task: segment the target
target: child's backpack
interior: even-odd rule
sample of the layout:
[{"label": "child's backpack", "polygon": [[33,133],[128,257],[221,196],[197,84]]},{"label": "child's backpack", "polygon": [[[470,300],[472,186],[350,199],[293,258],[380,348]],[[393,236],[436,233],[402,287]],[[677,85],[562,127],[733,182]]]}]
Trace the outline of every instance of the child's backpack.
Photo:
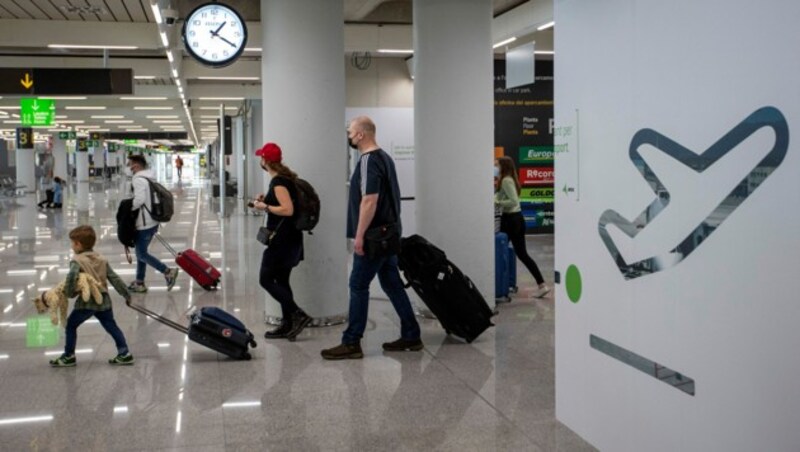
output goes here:
[{"label": "child's backpack", "polygon": [[303,179],[298,178],[295,180],[298,196],[298,208],[295,217],[295,226],[298,230],[310,232],[315,227],[319,220],[321,207],[320,199],[312,185]]},{"label": "child's backpack", "polygon": [[173,194],[162,185],[149,178],[145,178],[149,184],[151,200],[151,209],[147,209],[154,221],[161,222],[169,222],[173,216],[174,210],[174,199]]}]

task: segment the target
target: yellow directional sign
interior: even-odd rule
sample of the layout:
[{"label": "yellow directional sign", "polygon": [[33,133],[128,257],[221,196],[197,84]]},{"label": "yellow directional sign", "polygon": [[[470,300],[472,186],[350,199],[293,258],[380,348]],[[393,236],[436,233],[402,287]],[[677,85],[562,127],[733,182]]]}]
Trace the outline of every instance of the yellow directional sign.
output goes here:
[{"label": "yellow directional sign", "polygon": [[24,79],[19,80],[21,84],[25,89],[29,89],[32,85],[33,87],[34,81],[30,78],[30,74],[26,72],[25,75]]}]

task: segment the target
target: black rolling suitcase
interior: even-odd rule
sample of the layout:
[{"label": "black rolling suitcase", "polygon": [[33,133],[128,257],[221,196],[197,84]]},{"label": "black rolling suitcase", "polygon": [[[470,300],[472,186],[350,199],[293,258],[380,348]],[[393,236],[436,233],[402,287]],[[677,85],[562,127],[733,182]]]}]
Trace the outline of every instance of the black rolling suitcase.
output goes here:
[{"label": "black rolling suitcase", "polygon": [[494,314],[470,279],[459,270],[452,262],[448,261],[444,252],[420,236],[415,235],[402,239],[399,266],[408,282],[440,322],[447,333],[457,335],[470,343],[486,330],[493,325],[490,319]]},{"label": "black rolling suitcase", "polygon": [[134,305],[127,301],[128,306],[170,327],[188,335],[189,339],[204,346],[235,359],[248,360],[252,358],[248,348],[257,346],[253,334],[237,319],[221,309],[214,307],[204,307],[190,315],[190,325],[187,327],[164,317],[148,309],[141,306]]}]

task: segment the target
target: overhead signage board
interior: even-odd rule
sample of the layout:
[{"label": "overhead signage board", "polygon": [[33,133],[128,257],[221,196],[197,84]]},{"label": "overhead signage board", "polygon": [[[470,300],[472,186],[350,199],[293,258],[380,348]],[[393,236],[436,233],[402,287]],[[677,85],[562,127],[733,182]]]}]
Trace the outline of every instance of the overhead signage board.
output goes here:
[{"label": "overhead signage board", "polygon": [[0,95],[133,95],[133,69],[104,69],[68,68],[0,68]]},{"label": "overhead signage board", "polygon": [[52,99],[20,98],[21,116],[21,124],[25,126],[50,126],[54,124],[55,108],[55,103]]},{"label": "overhead signage board", "polygon": [[58,138],[62,140],[70,140],[75,139],[77,135],[76,132],[72,131],[65,131],[63,132],[58,132]]}]

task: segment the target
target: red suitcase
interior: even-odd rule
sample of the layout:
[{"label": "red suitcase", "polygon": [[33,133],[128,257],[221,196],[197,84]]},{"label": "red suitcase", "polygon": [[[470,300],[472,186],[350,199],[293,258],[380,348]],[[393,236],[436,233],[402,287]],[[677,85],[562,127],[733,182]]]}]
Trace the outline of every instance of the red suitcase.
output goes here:
[{"label": "red suitcase", "polygon": [[176,264],[187,273],[202,287],[206,290],[216,290],[221,278],[221,273],[213,265],[200,255],[194,249],[187,249],[182,252],[177,252],[158,234],[156,234],[157,239],[174,255]]}]

